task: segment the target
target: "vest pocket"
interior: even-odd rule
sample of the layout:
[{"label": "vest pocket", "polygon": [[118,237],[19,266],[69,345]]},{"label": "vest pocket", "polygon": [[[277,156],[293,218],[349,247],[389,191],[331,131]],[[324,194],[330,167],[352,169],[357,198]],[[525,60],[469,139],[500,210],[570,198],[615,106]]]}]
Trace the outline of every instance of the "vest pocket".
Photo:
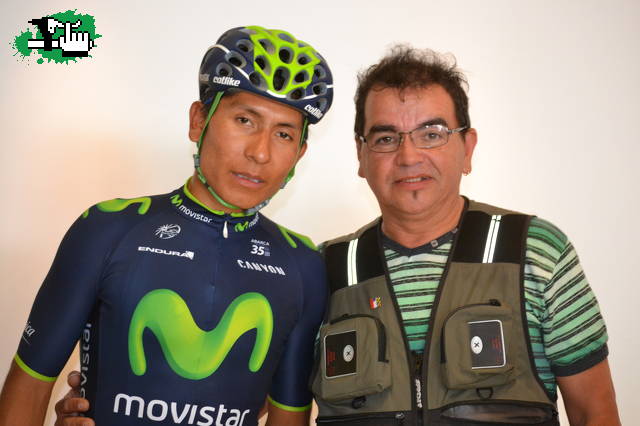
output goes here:
[{"label": "vest pocket", "polygon": [[319,359],[319,365],[312,383],[312,392],[324,400],[330,402],[335,402],[364,396],[381,392],[391,385],[391,367],[386,355],[386,335],[385,328],[381,321],[376,317],[364,314],[356,314],[339,317],[322,326],[320,330]]},{"label": "vest pocket", "polygon": [[490,398],[493,392],[492,388],[510,382],[513,378],[515,373],[513,365],[510,361],[511,356],[510,349],[512,322],[512,310],[494,299],[484,303],[479,303],[462,306],[450,312],[444,322],[441,338],[441,364],[443,371],[444,382],[449,389],[476,389],[479,396],[484,399]]}]

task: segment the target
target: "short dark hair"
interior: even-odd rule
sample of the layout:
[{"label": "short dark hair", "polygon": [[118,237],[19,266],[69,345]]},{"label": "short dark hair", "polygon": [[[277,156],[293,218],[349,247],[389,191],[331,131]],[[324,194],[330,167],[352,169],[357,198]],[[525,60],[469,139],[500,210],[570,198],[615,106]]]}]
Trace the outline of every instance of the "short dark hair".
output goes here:
[{"label": "short dark hair", "polygon": [[370,91],[388,88],[393,88],[401,90],[412,88],[422,88],[433,85],[439,85],[443,87],[453,100],[458,126],[471,126],[468,108],[468,99],[466,91],[468,83],[462,71],[457,68],[455,57],[441,54],[429,49],[416,49],[406,45],[396,45],[378,62],[358,74],[358,85],[354,99],[356,108],[354,130],[356,134],[363,136],[365,121],[364,113],[366,98]]}]

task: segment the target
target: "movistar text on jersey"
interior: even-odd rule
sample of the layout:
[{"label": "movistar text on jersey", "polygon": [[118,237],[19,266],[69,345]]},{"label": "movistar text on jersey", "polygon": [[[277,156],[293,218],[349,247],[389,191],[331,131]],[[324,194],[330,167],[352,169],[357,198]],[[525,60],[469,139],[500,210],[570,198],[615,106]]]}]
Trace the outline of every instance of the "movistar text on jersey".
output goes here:
[{"label": "movistar text on jersey", "polygon": [[186,403],[171,402],[155,399],[147,402],[142,397],[120,393],[115,396],[113,410],[114,414],[121,414],[125,416],[134,416],[141,419],[145,419],[166,424],[179,424],[205,426],[244,426],[244,418],[251,410],[226,409],[224,404],[220,404],[218,407],[202,406]]},{"label": "movistar text on jersey", "polygon": [[209,217],[205,215],[198,213],[194,212],[190,209],[183,205],[181,205],[177,208],[181,211],[186,215],[197,220],[199,220],[206,223],[211,223],[212,221],[213,220]]}]

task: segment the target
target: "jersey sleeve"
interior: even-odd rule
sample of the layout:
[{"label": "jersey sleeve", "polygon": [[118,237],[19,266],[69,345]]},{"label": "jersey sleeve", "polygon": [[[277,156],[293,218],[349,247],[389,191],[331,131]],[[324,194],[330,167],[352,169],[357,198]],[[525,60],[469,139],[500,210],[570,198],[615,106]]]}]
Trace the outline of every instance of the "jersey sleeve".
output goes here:
[{"label": "jersey sleeve", "polygon": [[62,240],[51,267],[38,292],[33,305],[15,357],[16,363],[26,372],[36,378],[46,381],[54,381],[71,354],[96,301],[98,292],[98,284],[105,260],[108,255],[109,238],[106,224],[102,223],[94,217],[89,217],[85,214],[72,225]]},{"label": "jersey sleeve", "polygon": [[301,265],[304,289],[304,297],[301,315],[297,324],[288,338],[284,351],[273,379],[269,395],[269,400],[273,405],[288,411],[304,411],[311,408],[312,395],[309,389],[309,382],[314,360],[314,342],[325,311],[327,300],[327,289],[325,269],[320,256],[313,254],[305,263]]},{"label": "jersey sleeve", "polygon": [[608,337],[605,324],[595,296],[586,278],[575,249],[564,233],[547,221],[536,218],[532,221],[529,231],[528,248],[529,274],[525,273],[527,297],[531,300],[532,310],[540,323],[541,341],[552,372],[556,376],[574,375],[588,369],[606,358],[608,354],[607,343]]}]

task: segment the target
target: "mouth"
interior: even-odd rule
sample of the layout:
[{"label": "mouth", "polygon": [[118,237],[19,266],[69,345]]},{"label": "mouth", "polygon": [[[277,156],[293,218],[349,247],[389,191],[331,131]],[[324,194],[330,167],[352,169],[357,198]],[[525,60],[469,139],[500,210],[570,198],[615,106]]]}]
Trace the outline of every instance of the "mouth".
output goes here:
[{"label": "mouth", "polygon": [[419,175],[421,176],[413,176],[401,178],[396,180],[395,183],[400,183],[398,184],[407,183],[416,183],[429,180],[433,179],[429,176],[423,175]]},{"label": "mouth", "polygon": [[258,176],[257,176],[246,173],[232,172],[234,176],[235,176],[240,179],[243,180],[256,184],[261,184],[265,181]]}]

